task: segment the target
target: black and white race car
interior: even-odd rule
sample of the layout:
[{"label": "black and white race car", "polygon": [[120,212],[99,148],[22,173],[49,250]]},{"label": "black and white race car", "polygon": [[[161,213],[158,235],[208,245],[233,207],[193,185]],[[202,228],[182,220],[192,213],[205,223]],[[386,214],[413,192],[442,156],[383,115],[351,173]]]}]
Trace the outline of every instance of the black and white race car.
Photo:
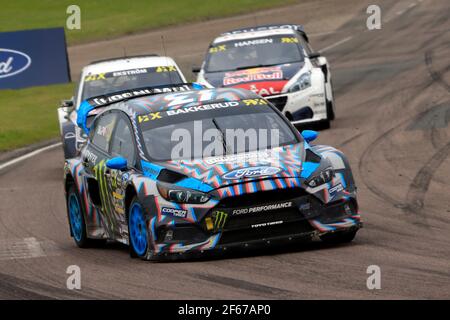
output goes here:
[{"label": "black and white race car", "polygon": [[82,133],[81,129],[76,125],[77,121],[77,111],[81,102],[89,98],[114,92],[142,87],[148,87],[181,83],[185,83],[186,80],[180,69],[174,60],[169,57],[163,57],[155,55],[144,55],[140,56],[113,58],[93,62],[83,68],[79,82],[74,97],[70,100],[63,101],[63,103],[58,110],[58,115],[63,145],[65,159],[74,157],[78,154],[86,140]]},{"label": "black and white race car", "polygon": [[197,82],[210,87],[231,87],[248,89],[266,98],[271,102],[294,124],[315,123],[327,128],[335,117],[333,93],[331,81],[331,73],[327,59],[312,49],[302,26],[294,25],[267,25],[250,28],[235,30],[223,33],[211,43],[201,68],[193,67],[193,73],[198,72]]}]

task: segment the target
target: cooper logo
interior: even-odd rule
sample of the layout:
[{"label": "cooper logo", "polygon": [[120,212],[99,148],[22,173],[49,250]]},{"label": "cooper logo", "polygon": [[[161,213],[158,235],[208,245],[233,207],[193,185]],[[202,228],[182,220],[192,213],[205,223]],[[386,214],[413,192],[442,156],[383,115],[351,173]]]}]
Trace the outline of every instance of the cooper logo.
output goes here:
[{"label": "cooper logo", "polygon": [[224,179],[231,180],[236,180],[246,178],[253,178],[257,177],[274,175],[280,172],[281,170],[282,169],[275,167],[262,166],[258,167],[251,167],[234,170],[225,174],[222,176]]},{"label": "cooper logo", "polygon": [[0,78],[4,78],[16,75],[28,69],[31,64],[31,58],[26,54],[22,52],[14,50],[0,48]]},{"label": "cooper logo", "polygon": [[171,215],[175,217],[186,218],[187,214],[187,211],[188,210],[163,207],[161,211],[162,211],[163,214],[167,214]]}]

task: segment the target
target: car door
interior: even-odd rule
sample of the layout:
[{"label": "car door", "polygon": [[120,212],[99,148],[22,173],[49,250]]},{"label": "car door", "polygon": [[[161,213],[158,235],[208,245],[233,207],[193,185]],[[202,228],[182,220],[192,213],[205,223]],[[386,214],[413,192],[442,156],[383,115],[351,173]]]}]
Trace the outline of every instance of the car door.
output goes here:
[{"label": "car door", "polygon": [[105,112],[96,118],[91,130],[89,137],[89,142],[82,152],[82,157],[83,165],[85,170],[88,193],[92,203],[100,212],[104,226],[110,237],[114,238],[117,231],[117,222],[114,215],[113,205],[110,199],[111,192],[109,173],[106,163],[111,157],[110,153],[111,141],[118,117],[118,114],[113,112]]},{"label": "car door", "polygon": [[131,123],[127,115],[122,112],[118,112],[118,116],[111,141],[110,158],[121,157],[126,159],[128,167],[124,170],[112,169],[108,169],[106,178],[109,189],[112,208],[112,214],[118,223],[117,232],[118,230],[117,238],[123,240],[127,239],[127,232],[128,228],[126,216],[126,212],[125,195],[130,173],[136,170],[137,159],[137,155],[134,138],[134,132],[132,128]]}]

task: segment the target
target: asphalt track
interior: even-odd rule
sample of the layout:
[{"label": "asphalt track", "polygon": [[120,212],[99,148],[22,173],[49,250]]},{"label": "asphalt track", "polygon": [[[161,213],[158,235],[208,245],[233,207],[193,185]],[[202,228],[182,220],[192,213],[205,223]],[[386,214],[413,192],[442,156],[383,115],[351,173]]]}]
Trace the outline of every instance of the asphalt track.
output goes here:
[{"label": "asphalt track", "polygon": [[[304,24],[316,49],[324,48],[332,67],[336,94],[337,118],[331,129],[320,133],[319,143],[334,145],[343,150],[349,157],[359,189],[361,212],[365,226],[352,244],[331,247],[317,243],[239,254],[230,254],[217,258],[171,263],[148,263],[130,258],[126,248],[113,244],[101,249],[78,249],[69,236],[62,185],[62,153],[60,148],[54,148],[0,171],[0,298],[150,298],[163,299],[228,298],[232,299],[359,298],[450,298],[450,128],[450,41],[449,2],[432,0],[378,1],[382,11],[382,30],[367,31],[365,9],[371,1],[306,1],[292,7],[280,8],[249,15],[166,29],[109,41],[69,48],[74,76],[81,66],[90,60],[122,54],[122,46],[127,46],[127,54],[161,51],[160,37],[163,33],[168,54],[176,58],[186,70],[193,63],[199,62],[211,38],[221,31],[238,26],[284,21]],[[77,264],[81,269],[82,291],[71,291],[66,288],[66,267]],[[370,264],[381,267],[381,290],[368,290],[366,286],[367,268]]]}]

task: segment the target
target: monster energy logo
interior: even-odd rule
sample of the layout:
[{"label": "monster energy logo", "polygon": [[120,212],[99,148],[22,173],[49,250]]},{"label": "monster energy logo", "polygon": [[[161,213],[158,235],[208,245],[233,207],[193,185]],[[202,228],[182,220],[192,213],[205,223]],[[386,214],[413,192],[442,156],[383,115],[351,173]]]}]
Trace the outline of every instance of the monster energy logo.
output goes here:
[{"label": "monster energy logo", "polygon": [[217,231],[223,228],[226,222],[228,215],[228,214],[222,211],[216,211],[213,213],[214,225],[214,230]]},{"label": "monster energy logo", "polygon": [[108,220],[111,227],[114,231],[114,221],[109,213],[113,212],[112,204],[109,200],[108,192],[108,184],[106,178],[105,172],[106,168],[106,160],[101,160],[94,168],[95,177],[99,185],[99,189],[101,201],[101,207],[104,215]]}]

